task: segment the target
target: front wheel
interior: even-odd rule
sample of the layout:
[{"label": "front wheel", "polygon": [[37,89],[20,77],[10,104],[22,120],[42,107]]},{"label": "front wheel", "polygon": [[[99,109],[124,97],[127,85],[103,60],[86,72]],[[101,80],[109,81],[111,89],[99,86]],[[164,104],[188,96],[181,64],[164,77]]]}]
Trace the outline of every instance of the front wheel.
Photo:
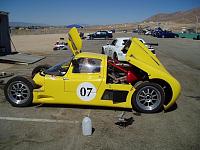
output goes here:
[{"label": "front wheel", "polygon": [[15,107],[22,107],[27,106],[31,104],[33,99],[33,92],[34,84],[31,78],[30,80],[28,79],[20,76],[16,76],[16,77],[11,78],[7,83],[4,88],[4,93],[6,98],[11,105]]},{"label": "front wheel", "polygon": [[143,83],[142,83],[136,87],[136,91],[134,93],[132,97],[132,105],[137,111],[145,113],[154,113],[160,110],[161,110],[162,107],[164,102],[165,97],[163,88],[159,85],[155,83],[149,82],[145,82]]}]

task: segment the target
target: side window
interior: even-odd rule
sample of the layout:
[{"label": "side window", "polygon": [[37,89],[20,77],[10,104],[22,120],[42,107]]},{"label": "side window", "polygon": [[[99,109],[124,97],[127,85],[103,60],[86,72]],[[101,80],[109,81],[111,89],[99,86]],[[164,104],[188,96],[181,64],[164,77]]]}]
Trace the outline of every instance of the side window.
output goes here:
[{"label": "side window", "polygon": [[113,40],[113,43],[112,41],[111,45],[115,46],[117,41],[118,40]]},{"label": "side window", "polygon": [[99,73],[101,68],[101,60],[97,59],[89,58],[79,58],[77,61],[77,65],[75,66],[74,67],[72,72],[75,73]]},{"label": "side window", "polygon": [[107,35],[106,34],[106,32],[102,31],[101,34],[103,36]]}]

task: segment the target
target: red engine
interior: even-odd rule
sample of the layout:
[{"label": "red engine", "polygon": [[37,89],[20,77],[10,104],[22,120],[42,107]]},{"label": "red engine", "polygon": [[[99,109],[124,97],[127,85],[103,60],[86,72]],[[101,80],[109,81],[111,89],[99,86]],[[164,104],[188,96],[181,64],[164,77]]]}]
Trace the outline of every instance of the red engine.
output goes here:
[{"label": "red engine", "polygon": [[[111,74],[108,75],[113,78],[114,82],[114,83],[118,83],[118,80],[121,84],[121,82],[132,83],[135,81],[139,80],[140,79],[134,71],[135,70],[131,70],[131,66],[129,64],[125,63],[121,63],[115,64],[116,63],[111,60],[109,60],[108,63],[109,66],[112,66],[112,70]],[[118,75],[118,77],[116,74],[122,74],[121,76]]]}]

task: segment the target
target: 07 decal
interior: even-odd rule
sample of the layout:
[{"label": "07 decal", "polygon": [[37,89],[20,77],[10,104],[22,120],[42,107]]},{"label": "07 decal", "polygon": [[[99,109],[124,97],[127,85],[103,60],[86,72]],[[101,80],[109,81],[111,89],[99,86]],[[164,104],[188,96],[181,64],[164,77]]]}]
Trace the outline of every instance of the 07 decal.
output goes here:
[{"label": "07 decal", "polygon": [[91,83],[88,82],[84,82],[80,84],[79,85],[77,88],[77,95],[81,100],[86,101],[90,101],[95,98],[96,94],[96,87]]},{"label": "07 decal", "polygon": [[83,96],[90,96],[90,94],[92,90],[92,88],[88,88],[82,87],[80,90],[80,95]]}]

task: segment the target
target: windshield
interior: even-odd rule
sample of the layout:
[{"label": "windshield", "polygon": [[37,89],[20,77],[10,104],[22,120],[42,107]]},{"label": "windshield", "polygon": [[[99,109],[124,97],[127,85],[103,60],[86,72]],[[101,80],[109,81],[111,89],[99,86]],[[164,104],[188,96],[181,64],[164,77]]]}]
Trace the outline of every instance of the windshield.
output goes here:
[{"label": "windshield", "polygon": [[44,74],[52,75],[61,76],[65,75],[67,72],[72,59],[74,58],[72,56],[71,58],[65,59],[63,62],[59,63],[52,67],[44,71]]}]

